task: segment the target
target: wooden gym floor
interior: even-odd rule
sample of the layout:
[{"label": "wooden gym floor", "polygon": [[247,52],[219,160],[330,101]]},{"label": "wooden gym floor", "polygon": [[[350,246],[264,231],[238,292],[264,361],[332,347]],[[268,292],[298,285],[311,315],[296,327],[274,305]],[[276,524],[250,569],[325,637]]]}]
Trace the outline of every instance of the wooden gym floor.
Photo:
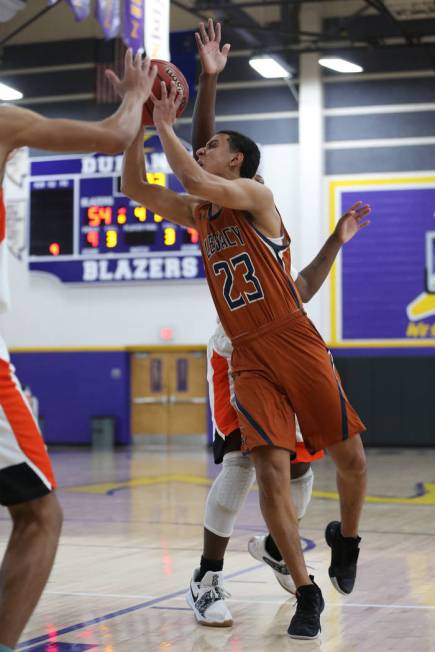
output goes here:
[{"label": "wooden gym floor", "polygon": [[[327,459],[315,464],[315,494],[301,528],[307,561],[323,591],[327,605],[322,619],[323,629],[320,642],[291,641],[286,633],[295,601],[279,587],[270,570],[249,557],[246,548],[249,537],[265,531],[254,488],[240,516],[225,562],[226,586],[232,596],[229,603],[235,621],[233,628],[213,629],[198,626],[183,597],[201,552],[203,507],[208,488],[217,470],[208,452],[192,447],[136,447],[132,450],[99,453],[86,450],[53,450],[52,457],[61,487],[59,493],[65,512],[63,535],[55,568],[40,604],[24,634],[19,649],[40,652],[142,652],[167,650],[171,652],[279,652],[283,651],[364,652],[435,652],[435,450],[369,450],[369,494],[361,530],[363,539],[357,587],[351,596],[344,598],[333,589],[327,574],[329,554],[323,538],[324,525],[338,515],[332,463]],[[9,531],[8,514],[3,510],[0,525],[0,537],[3,548]]]}]

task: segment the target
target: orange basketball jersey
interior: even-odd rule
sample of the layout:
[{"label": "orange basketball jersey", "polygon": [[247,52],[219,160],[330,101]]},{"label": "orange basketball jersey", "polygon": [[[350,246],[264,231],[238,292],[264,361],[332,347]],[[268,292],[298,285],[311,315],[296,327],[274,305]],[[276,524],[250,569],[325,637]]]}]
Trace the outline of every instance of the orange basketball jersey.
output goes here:
[{"label": "orange basketball jersey", "polygon": [[232,339],[244,334],[254,332],[260,327],[298,311],[302,310],[302,302],[296,287],[291,277],[290,239],[283,225],[284,241],[283,245],[277,245],[258,231],[253,224],[249,214],[244,211],[223,208],[213,215],[211,203],[205,203],[198,206],[195,212],[195,225],[199,235],[208,284],[221,322],[227,335]]}]

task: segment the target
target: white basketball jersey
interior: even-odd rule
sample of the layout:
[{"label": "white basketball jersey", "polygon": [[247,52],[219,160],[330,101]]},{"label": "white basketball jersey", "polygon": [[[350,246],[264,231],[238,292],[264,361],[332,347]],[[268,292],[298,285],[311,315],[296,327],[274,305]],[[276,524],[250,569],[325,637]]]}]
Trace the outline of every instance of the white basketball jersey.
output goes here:
[{"label": "white basketball jersey", "polygon": [[[10,292],[8,268],[8,261],[9,253],[8,249],[6,204],[12,218],[12,242],[16,241],[15,232],[18,228],[24,233],[24,225],[26,205],[28,200],[28,189],[26,180],[28,175],[28,148],[21,148],[14,152],[8,160],[3,182],[4,190],[0,188],[0,313],[5,312],[10,306]],[[9,361],[9,356],[5,342],[0,334],[0,359]]]},{"label": "white basketball jersey", "polygon": [[[6,231],[6,214],[2,190],[0,190],[0,312],[5,311],[9,305],[9,285],[7,259],[8,254],[7,250]],[[3,339],[0,335],[0,359],[9,360],[7,348]]]}]

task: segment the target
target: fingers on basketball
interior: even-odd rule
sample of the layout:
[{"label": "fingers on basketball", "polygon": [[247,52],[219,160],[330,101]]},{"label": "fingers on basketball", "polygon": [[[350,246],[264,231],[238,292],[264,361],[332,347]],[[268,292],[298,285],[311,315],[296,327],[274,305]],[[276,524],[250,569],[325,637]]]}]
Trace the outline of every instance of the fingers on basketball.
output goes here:
[{"label": "fingers on basketball", "polygon": [[[161,99],[167,99],[171,91],[173,82],[175,83],[176,91],[174,99],[178,118],[183,112],[187,104],[189,96],[189,89],[187,81],[181,71],[173,64],[165,61],[157,60],[150,61],[151,67],[156,66],[156,72],[152,87],[152,93],[149,99],[144,105],[142,120],[144,126],[153,126],[153,116],[154,106],[159,103]],[[177,98],[180,94],[180,99]]]}]

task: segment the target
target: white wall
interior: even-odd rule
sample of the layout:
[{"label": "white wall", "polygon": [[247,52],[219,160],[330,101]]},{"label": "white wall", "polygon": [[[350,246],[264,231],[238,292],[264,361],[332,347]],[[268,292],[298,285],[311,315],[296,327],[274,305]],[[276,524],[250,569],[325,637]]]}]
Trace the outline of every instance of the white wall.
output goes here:
[{"label": "white wall", "polygon": [[[215,325],[215,311],[205,282],[83,287],[63,285],[53,276],[28,271],[25,263],[10,255],[10,276],[12,303],[9,312],[0,317],[0,329],[10,348],[25,347],[78,347],[144,345],[161,343],[159,333],[161,326],[173,326],[175,333],[174,344],[206,343]],[[262,173],[275,194],[276,200],[290,234],[295,233],[298,216],[298,145],[275,145],[264,147],[262,153],[263,158]],[[298,259],[298,242],[293,240],[295,264],[299,268],[309,261]]]},{"label": "white wall", "polygon": [[214,327],[215,317],[214,309],[205,283],[159,285],[95,287],[72,287],[62,284],[52,276],[27,271],[24,263],[11,258],[10,275],[12,286],[12,304],[9,312],[0,318],[1,331],[9,347],[67,347],[139,345],[160,343],[159,331],[162,326],[173,326],[175,330],[174,343],[204,343]]}]

